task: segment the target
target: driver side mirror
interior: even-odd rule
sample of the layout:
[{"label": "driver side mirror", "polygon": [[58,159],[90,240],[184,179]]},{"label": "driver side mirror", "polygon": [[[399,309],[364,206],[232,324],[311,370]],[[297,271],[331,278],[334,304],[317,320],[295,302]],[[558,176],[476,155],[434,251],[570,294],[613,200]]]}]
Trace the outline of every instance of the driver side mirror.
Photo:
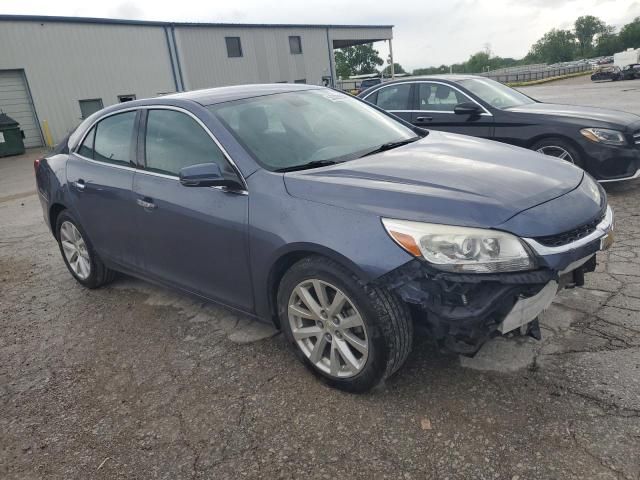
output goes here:
[{"label": "driver side mirror", "polygon": [[179,171],[179,178],[181,185],[189,187],[214,187],[218,186],[225,187],[232,189],[245,189],[236,179],[229,179],[224,176],[218,164],[214,163],[206,163],[188,166],[183,168]]},{"label": "driver side mirror", "polygon": [[454,113],[460,115],[473,115],[471,116],[479,115],[483,112],[480,106],[474,103],[470,102],[464,102],[459,104],[454,107]]}]

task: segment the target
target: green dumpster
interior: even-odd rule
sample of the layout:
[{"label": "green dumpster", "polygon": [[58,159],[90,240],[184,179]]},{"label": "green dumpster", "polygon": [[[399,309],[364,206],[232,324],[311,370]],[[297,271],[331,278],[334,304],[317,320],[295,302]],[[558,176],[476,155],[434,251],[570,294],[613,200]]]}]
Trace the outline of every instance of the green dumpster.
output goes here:
[{"label": "green dumpster", "polygon": [[3,113],[0,113],[0,157],[23,154],[25,152],[24,141],[24,135],[17,122],[7,115]]}]

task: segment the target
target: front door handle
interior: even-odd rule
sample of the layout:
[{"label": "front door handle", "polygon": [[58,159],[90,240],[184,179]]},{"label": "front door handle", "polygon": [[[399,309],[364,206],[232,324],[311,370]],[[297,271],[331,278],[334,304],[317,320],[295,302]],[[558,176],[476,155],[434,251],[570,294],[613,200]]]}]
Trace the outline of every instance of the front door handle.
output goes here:
[{"label": "front door handle", "polygon": [[434,117],[430,117],[422,116],[416,118],[416,122],[421,123],[427,123],[432,121]]},{"label": "front door handle", "polygon": [[137,204],[142,207],[146,209],[154,209],[156,208],[156,204],[155,204],[147,198],[148,199],[143,199],[139,198],[138,200],[137,198]]},{"label": "front door handle", "polygon": [[86,188],[86,184],[84,180],[82,179],[78,179],[72,183],[75,188],[79,191],[84,191]]}]

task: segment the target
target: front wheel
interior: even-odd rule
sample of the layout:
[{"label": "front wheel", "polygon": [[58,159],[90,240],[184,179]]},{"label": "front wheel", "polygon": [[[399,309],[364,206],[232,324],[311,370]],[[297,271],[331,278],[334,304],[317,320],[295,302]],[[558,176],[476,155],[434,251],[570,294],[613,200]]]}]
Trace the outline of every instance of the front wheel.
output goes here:
[{"label": "front wheel", "polygon": [[282,330],[303,364],[329,385],[346,391],[359,392],[370,390],[399,369],[405,361],[411,349],[413,336],[413,326],[409,310],[403,302],[390,292],[383,288],[366,285],[341,265],[321,257],[309,257],[298,262],[283,276],[278,293],[278,312]]},{"label": "front wheel", "polygon": [[549,138],[543,139],[535,143],[531,148],[533,150],[546,155],[556,157],[574,164],[579,167],[583,168],[584,164],[579,152],[574,146],[567,141],[561,138],[557,138]]}]

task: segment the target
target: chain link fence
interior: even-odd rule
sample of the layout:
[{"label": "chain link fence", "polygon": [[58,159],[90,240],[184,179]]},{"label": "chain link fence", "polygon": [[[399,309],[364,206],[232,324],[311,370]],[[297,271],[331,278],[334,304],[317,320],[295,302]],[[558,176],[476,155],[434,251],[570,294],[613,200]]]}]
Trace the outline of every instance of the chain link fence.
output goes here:
[{"label": "chain link fence", "polygon": [[587,63],[579,63],[581,64],[551,66],[544,64],[520,66],[501,69],[480,73],[481,75],[503,83],[510,83],[525,82],[545,79],[546,78],[560,76],[588,71],[592,71],[592,66]]}]

